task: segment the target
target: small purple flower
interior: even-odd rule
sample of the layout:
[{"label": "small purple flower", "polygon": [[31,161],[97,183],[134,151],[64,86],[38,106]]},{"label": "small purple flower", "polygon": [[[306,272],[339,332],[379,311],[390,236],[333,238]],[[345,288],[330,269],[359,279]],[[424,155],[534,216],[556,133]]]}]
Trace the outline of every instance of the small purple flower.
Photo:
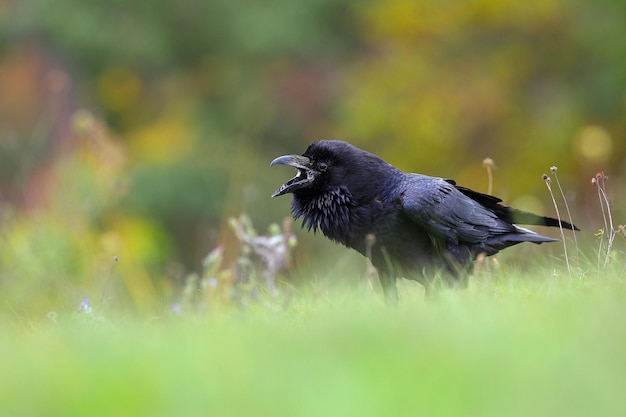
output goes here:
[{"label": "small purple flower", "polygon": [[172,305],[172,311],[176,314],[180,314],[182,310],[180,304],[176,303]]},{"label": "small purple flower", "polygon": [[208,280],[208,284],[209,286],[214,288],[217,287],[218,283],[218,280],[216,278],[212,277],[211,276]]},{"label": "small purple flower", "polygon": [[89,304],[89,299],[87,298],[83,300],[80,305],[80,309],[81,311],[86,313],[87,314],[91,314],[93,310],[91,306]]}]

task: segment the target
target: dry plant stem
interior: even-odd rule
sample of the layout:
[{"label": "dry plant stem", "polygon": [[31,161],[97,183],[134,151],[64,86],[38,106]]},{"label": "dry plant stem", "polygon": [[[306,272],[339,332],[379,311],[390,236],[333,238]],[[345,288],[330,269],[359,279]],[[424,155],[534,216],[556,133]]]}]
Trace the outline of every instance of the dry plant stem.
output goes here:
[{"label": "dry plant stem", "polygon": [[109,274],[102,290],[101,299],[101,304],[105,304],[103,303],[107,300],[106,298],[109,287],[109,286],[111,282],[115,267],[116,263],[119,261],[119,257],[120,256],[116,255],[113,258],[113,262],[109,271]]},{"label": "dry plant stem", "polygon": [[[603,267],[606,268],[610,259],[610,256],[615,235],[615,231],[613,227],[612,217],[609,200],[604,189],[604,184],[605,176],[602,172],[601,174],[597,174],[594,183],[598,190],[598,195],[602,212],[605,229],[604,233],[608,233],[608,238],[605,258]],[[600,257],[600,251],[599,253],[599,259]]]},{"label": "dry plant stem", "polygon": [[[559,180],[558,176],[556,172],[557,170],[555,166],[550,169],[553,173],[555,178],[565,206],[568,216],[570,224],[574,224],[567,200],[565,196]],[[580,259],[578,243],[577,242],[576,232],[573,228],[572,231],[576,249],[576,258],[578,266],[580,267]]]},{"label": "dry plant stem", "polygon": [[612,250],[613,243],[615,236],[615,231],[613,227],[612,217],[609,203],[608,198],[604,190],[600,189],[607,208],[607,212],[609,224],[609,235],[608,240],[605,260],[604,264],[604,268],[606,268],[610,259],[610,255]]},{"label": "dry plant stem", "polygon": [[599,236],[599,242],[597,260],[597,265],[598,275],[600,271],[600,262],[602,253],[603,245],[603,238],[604,232],[602,229],[599,234],[596,236]]},{"label": "dry plant stem", "polygon": [[592,184],[598,188],[598,195],[602,216],[603,216],[604,228],[600,230],[597,236],[599,237],[599,242],[597,260],[597,269],[599,274],[600,268],[600,262],[603,246],[603,237],[608,227],[607,224],[606,216],[604,208],[604,204],[601,197],[600,188],[598,182],[598,177],[593,177],[592,180]]},{"label": "dry plant stem", "polygon": [[[598,199],[600,202],[600,211],[602,211],[602,219],[604,222],[604,229],[606,232],[609,228],[609,226],[606,220],[606,213],[604,209],[604,202],[602,198],[602,187],[600,186],[600,182],[598,181],[598,177],[597,175],[595,179],[594,177],[591,181],[598,189]],[[610,210],[609,213],[610,215]]]},{"label": "dry plant stem", "polygon": [[596,184],[598,191],[598,196],[603,217],[604,227],[604,231],[607,231],[609,228],[607,221],[607,217],[605,211],[604,204],[602,196],[602,190],[598,182],[596,180]]},{"label": "dry plant stem", "polygon": [[[488,177],[488,187],[487,194],[491,195],[493,191],[493,170],[495,166],[494,160],[490,157],[486,157],[481,164],[486,168]],[[485,265],[485,270],[490,274],[491,270],[489,262],[481,262],[481,265]],[[496,260],[495,256],[493,259]]]},{"label": "dry plant stem", "polygon": [[494,160],[488,157],[483,160],[483,166],[486,168],[488,177],[488,189],[487,194],[491,195],[493,190],[493,180],[492,169],[494,166]]},{"label": "dry plant stem", "polygon": [[572,277],[570,265],[567,251],[567,247],[563,230],[561,223],[561,219],[557,204],[550,184],[551,180],[548,176],[544,174],[543,178],[549,191],[556,212],[557,218],[559,221],[559,228],[564,249],[564,255],[569,276]]}]

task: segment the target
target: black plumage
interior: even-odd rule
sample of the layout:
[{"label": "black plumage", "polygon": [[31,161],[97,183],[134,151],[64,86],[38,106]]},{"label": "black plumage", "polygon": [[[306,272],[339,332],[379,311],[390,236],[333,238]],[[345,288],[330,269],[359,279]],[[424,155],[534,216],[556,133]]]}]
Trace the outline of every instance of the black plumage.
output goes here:
[{"label": "black plumage", "polygon": [[368,234],[374,236],[374,245],[371,249],[371,261],[378,271],[385,294],[389,299],[397,299],[396,277],[400,276],[421,282],[428,290],[435,279],[453,285],[464,284],[468,275],[472,270],[472,262],[478,254],[492,255],[505,248],[523,242],[542,243],[556,241],[516,225],[516,223],[549,226],[577,229],[574,225],[552,218],[540,216],[503,205],[500,199],[459,186],[452,180],[417,174],[405,173],[376,156],[342,141],[324,140],[310,145],[303,155],[289,155],[276,158],[270,165],[282,164],[297,168],[296,176],[281,186],[271,197],[293,193],[292,212],[295,219],[302,218],[302,226],[314,232],[321,231],[326,237],[366,255]]}]

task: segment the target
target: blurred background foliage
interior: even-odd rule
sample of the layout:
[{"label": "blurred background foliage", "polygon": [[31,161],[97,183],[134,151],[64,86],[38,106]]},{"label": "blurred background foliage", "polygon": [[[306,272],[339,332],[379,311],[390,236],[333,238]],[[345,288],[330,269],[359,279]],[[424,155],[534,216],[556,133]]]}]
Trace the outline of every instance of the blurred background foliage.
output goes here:
[{"label": "blurred background foliage", "polygon": [[[365,0],[349,2],[337,0],[186,0],[166,1],[0,0],[0,291],[4,310],[40,312],[76,306],[83,297],[115,294],[114,300],[148,310],[177,292],[187,274],[198,270],[205,255],[217,245],[236,246],[227,218],[246,211],[260,229],[288,214],[288,199],[272,200],[268,197],[290,174],[267,166],[276,155],[302,152],[310,141],[323,138],[341,138],[374,152],[405,170],[452,178],[479,191],[488,191],[482,160],[489,155],[496,163],[494,194],[522,208],[552,213],[541,174],[556,164],[577,220],[591,235],[602,223],[590,179],[600,169],[609,175],[608,191],[617,202],[623,201],[626,145],[626,3],[616,0],[589,2],[570,0],[487,0],[455,1]],[[303,265],[333,245],[307,236],[300,246],[299,260]],[[615,204],[615,222],[623,221],[626,211]]]}]

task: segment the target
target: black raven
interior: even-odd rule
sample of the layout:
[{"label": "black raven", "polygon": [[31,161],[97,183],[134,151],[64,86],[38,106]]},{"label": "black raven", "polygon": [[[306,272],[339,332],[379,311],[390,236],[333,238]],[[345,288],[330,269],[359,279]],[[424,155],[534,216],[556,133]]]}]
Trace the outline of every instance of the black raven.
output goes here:
[{"label": "black raven", "polygon": [[[296,176],[279,187],[272,197],[293,193],[291,212],[295,219],[302,218],[302,226],[314,232],[321,231],[327,238],[356,250],[365,256],[368,251],[367,237],[374,235],[374,246],[370,248],[372,264],[377,268],[385,296],[391,300],[397,300],[396,277],[400,276],[419,281],[428,290],[436,279],[451,285],[464,285],[473,267],[472,261],[480,254],[492,255],[505,248],[523,242],[543,243],[556,241],[519,226],[514,223],[550,226],[559,226],[559,220],[522,211],[501,204],[501,199],[459,186],[453,180],[403,172],[376,156],[342,141],[322,140],[311,144],[302,155],[286,155],[274,159],[270,165],[289,165],[297,170]],[[560,224],[563,228],[579,230],[573,225],[561,220]]]}]

